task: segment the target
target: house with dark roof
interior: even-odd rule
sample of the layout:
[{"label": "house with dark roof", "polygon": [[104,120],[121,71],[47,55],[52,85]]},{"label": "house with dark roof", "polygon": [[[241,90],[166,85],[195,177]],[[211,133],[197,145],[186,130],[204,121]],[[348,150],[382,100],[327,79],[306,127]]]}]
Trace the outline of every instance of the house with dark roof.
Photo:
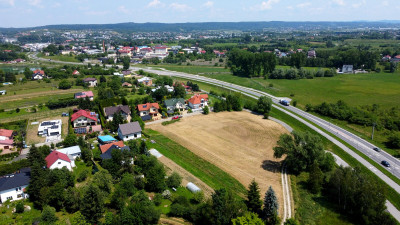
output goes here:
[{"label": "house with dark roof", "polygon": [[167,109],[167,113],[169,114],[173,114],[175,111],[176,110],[180,112],[184,112],[186,110],[186,106],[185,101],[183,98],[172,98],[174,99],[169,99],[164,101],[164,104]]},{"label": "house with dark roof", "polygon": [[47,166],[47,168],[52,169],[61,169],[65,166],[68,170],[72,171],[72,168],[75,167],[75,163],[73,157],[63,153],[56,151],[52,151],[45,159]]},{"label": "house with dark roof", "polygon": [[74,94],[74,98],[76,99],[89,97],[88,98],[91,100],[89,101],[93,101],[94,97],[94,95],[92,91],[85,91],[83,92],[79,92]]},{"label": "house with dark roof", "polygon": [[130,121],[131,119],[131,111],[129,107],[130,106],[124,105],[120,105],[116,106],[113,106],[104,108],[105,116],[107,121],[112,121],[115,114],[120,113],[122,116],[124,120]]},{"label": "house with dark roof", "polygon": [[118,135],[121,140],[126,141],[127,141],[139,138],[141,137],[141,134],[142,130],[140,126],[139,122],[135,121],[127,124],[120,124],[118,130]]},{"label": "house with dark roof", "polygon": [[29,184],[31,173],[31,169],[29,168],[22,168],[22,169],[13,174],[10,174],[0,177],[0,203],[4,203],[8,200],[12,201],[17,200],[28,198],[28,194],[24,193],[26,192],[26,188]]},{"label": "house with dark roof", "polygon": [[208,95],[206,94],[197,94],[193,96],[188,100],[188,106],[193,109],[198,109],[203,108],[203,107],[208,105]]},{"label": "house with dark roof", "polygon": [[138,112],[139,112],[139,116],[143,117],[144,116],[150,115],[153,120],[157,120],[161,118],[161,114],[159,112],[160,107],[159,107],[158,103],[147,103],[145,104],[141,104],[137,106]]},{"label": "house with dark roof", "polygon": [[86,84],[88,84],[88,87],[96,87],[97,85],[97,79],[95,78],[86,78],[82,80],[84,81],[83,82]]},{"label": "house with dark roof", "polygon": [[121,147],[117,145],[112,145],[108,150],[100,155],[100,157],[103,159],[101,160],[110,159],[112,158],[112,152],[114,149],[118,150],[122,152],[123,151],[130,151],[130,150],[129,146],[125,146]]}]

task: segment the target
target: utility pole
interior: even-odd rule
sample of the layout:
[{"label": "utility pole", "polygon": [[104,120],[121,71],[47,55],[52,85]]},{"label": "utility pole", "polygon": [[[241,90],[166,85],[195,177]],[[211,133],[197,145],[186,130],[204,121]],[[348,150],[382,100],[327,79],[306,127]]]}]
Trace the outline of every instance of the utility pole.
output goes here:
[{"label": "utility pole", "polygon": [[374,129],[376,125],[375,121],[373,124],[372,134],[371,138],[373,141],[374,133]]}]

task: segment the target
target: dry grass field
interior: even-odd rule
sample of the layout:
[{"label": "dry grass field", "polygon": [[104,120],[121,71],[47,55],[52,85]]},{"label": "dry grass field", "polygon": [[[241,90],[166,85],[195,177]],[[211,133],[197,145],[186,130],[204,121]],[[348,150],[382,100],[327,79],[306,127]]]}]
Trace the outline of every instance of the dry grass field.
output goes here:
[{"label": "dry grass field", "polygon": [[248,112],[228,112],[212,113],[206,116],[202,115],[193,117],[184,118],[180,122],[165,126],[158,124],[149,125],[149,128],[156,130],[187,148],[192,152],[215,165],[228,173],[244,185],[248,187],[253,178],[259,183],[262,197],[271,184],[276,193],[279,200],[281,211],[283,204],[283,196],[281,182],[281,174],[279,168],[281,159],[274,159],[272,149],[275,145],[281,134],[289,132],[284,127],[277,123],[270,120],[265,120],[260,116],[254,115]]}]

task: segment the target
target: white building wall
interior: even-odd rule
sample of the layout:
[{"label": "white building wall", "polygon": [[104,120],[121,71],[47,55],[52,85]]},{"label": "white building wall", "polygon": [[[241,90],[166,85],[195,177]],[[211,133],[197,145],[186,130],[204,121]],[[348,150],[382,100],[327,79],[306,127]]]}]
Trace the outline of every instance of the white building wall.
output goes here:
[{"label": "white building wall", "polygon": [[[126,141],[132,140],[136,139],[141,138],[141,132],[136,133],[127,135],[128,136],[124,135],[126,136],[122,135],[123,134],[119,131],[121,130],[118,130],[118,135],[121,140]],[[136,138],[135,136],[136,134]]]},{"label": "white building wall", "polygon": [[25,185],[23,186],[22,186],[6,190],[0,192],[0,202],[4,203],[5,202],[9,199],[6,199],[11,197],[10,201],[18,200],[22,199],[27,198],[28,195],[23,192],[23,190],[29,185]]},{"label": "white building wall", "polygon": [[71,163],[60,159],[59,159],[51,165],[49,169],[57,169],[55,168],[61,169],[65,166],[68,170],[72,171],[72,168]]},{"label": "white building wall", "polygon": [[90,123],[95,122],[94,120],[87,118],[83,116],[80,117],[75,120],[74,120],[73,124],[74,122],[74,128],[79,127],[85,127],[90,125]]}]

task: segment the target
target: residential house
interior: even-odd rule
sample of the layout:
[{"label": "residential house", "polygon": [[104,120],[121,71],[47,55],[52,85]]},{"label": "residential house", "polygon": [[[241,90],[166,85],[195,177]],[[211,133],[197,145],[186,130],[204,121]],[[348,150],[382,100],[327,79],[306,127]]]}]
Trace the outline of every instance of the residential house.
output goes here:
[{"label": "residential house", "polygon": [[143,77],[143,78],[138,79],[138,83],[141,84],[143,84],[145,86],[152,86],[153,82],[152,83],[152,78],[147,77]]},{"label": "residential house", "polygon": [[389,55],[385,55],[387,56],[383,56],[381,60],[385,62],[387,62],[391,61],[391,56]]},{"label": "residential house", "polygon": [[161,114],[159,112],[159,107],[158,103],[147,103],[145,104],[141,104],[137,106],[139,114],[142,118],[143,120],[143,116],[149,116],[152,118],[150,119],[156,120],[161,118]]},{"label": "residential house", "polygon": [[74,159],[76,159],[76,157],[80,157],[81,155],[81,150],[79,146],[77,145],[78,146],[74,146],[61,149],[57,149],[58,152],[65,154],[73,158]]},{"label": "residential house", "polygon": [[165,46],[156,46],[155,49],[155,54],[167,54],[167,47]]},{"label": "residential house", "polygon": [[131,75],[131,71],[129,70],[123,70],[122,73],[125,77],[126,76]]},{"label": "residential house", "polygon": [[76,70],[74,70],[72,74],[73,75],[80,75],[80,72]]},{"label": "residential house", "polygon": [[344,73],[353,73],[353,65],[343,65],[342,70],[341,72]]},{"label": "residential house", "polygon": [[51,120],[49,121],[42,121],[39,126],[38,129],[38,133],[36,133],[40,136],[47,137],[55,136],[59,136],[61,135],[62,121],[60,120]]},{"label": "residential house", "polygon": [[114,145],[121,147],[121,148],[125,146],[123,142],[124,141],[117,141],[119,142],[115,142],[107,144],[101,145],[100,148],[101,152],[104,153],[110,149],[108,148],[110,148]]},{"label": "residential house", "polygon": [[11,140],[13,139],[13,135],[14,131],[13,130],[1,129],[0,130],[0,140]]},{"label": "residential house", "polygon": [[314,50],[310,50],[309,52],[308,50],[307,57],[310,58],[316,58],[316,51]]},{"label": "residential house", "polygon": [[131,58],[132,57],[132,53],[130,49],[121,49],[117,51],[119,52],[118,53],[120,57],[127,57]]},{"label": "residential house", "polygon": [[93,112],[92,112],[85,110],[79,110],[79,111],[71,115],[71,121],[73,125],[74,128],[77,128],[91,126],[96,126],[97,124],[97,115]]},{"label": "residential house", "polygon": [[397,63],[400,62],[400,55],[398,55],[394,56],[391,60],[391,62]]},{"label": "residential house", "polygon": [[0,95],[6,95],[6,90],[0,90]]},{"label": "residential house", "polygon": [[124,105],[120,105],[116,106],[108,107],[104,108],[105,116],[107,121],[112,121],[113,119],[113,117],[116,113],[120,113],[122,116],[124,121],[125,120],[130,121],[131,119],[131,111],[129,107],[130,106]]},{"label": "residential house", "polygon": [[84,80],[83,78],[83,82],[88,84],[89,87],[96,87],[97,85],[97,79],[95,78],[85,78]]},{"label": "residential house", "polygon": [[64,167],[65,167],[70,171],[72,171],[72,168],[75,167],[75,163],[73,157],[69,156],[66,154],[56,151],[52,151],[45,159],[47,166],[47,168],[52,169],[61,169]]},{"label": "residential house", "polygon": [[83,91],[85,92],[81,92],[75,93],[74,97],[75,99],[84,98],[88,97],[90,101],[93,101],[94,97],[94,95],[92,91]]},{"label": "residential house", "polygon": [[[173,92],[174,91],[174,87],[168,85],[164,85],[164,86],[167,90],[169,92]],[[157,87],[150,90],[153,92],[154,92],[162,87],[160,86]]]},{"label": "residential house", "polygon": [[[100,155],[100,158],[101,156],[102,160],[111,159],[112,157],[112,152],[115,148],[116,149],[122,152],[125,151],[130,151],[130,150],[129,146],[125,146],[121,147],[117,145],[112,145],[108,150]],[[132,160],[132,165],[133,163],[133,158]]]},{"label": "residential house", "polygon": [[203,108],[203,107],[208,105],[208,95],[206,94],[197,94],[193,96],[186,102],[188,102],[188,106],[192,109],[198,109]]},{"label": "residential house", "polygon": [[126,141],[127,141],[139,138],[141,137],[141,134],[142,130],[140,126],[139,122],[135,121],[127,124],[120,124],[118,130],[118,135],[121,140]]},{"label": "residential house", "polygon": [[45,78],[45,72],[42,70],[36,69],[38,70],[33,71],[32,78],[34,80],[43,80],[41,79]]},{"label": "residential house", "polygon": [[13,174],[9,174],[1,177],[0,180],[0,203],[4,203],[8,200],[10,201],[19,200],[23,199],[28,198],[28,194],[24,193],[26,192],[26,188],[29,184],[31,173],[31,169],[29,168],[23,168]]},{"label": "residential house", "polygon": [[124,82],[122,85],[122,87],[132,87],[132,84],[128,83],[129,82]]},{"label": "residential house", "polygon": [[109,135],[105,135],[103,136],[98,136],[98,140],[100,144],[107,144],[112,143],[117,141],[116,139]]},{"label": "residential house", "polygon": [[164,104],[167,109],[167,113],[169,114],[173,114],[174,113],[176,109],[180,112],[181,112],[185,111],[186,107],[185,100],[182,98],[172,98],[174,99],[169,99],[164,101]]},{"label": "residential house", "polygon": [[125,76],[123,74],[118,72],[114,72],[113,75],[121,77]]}]

